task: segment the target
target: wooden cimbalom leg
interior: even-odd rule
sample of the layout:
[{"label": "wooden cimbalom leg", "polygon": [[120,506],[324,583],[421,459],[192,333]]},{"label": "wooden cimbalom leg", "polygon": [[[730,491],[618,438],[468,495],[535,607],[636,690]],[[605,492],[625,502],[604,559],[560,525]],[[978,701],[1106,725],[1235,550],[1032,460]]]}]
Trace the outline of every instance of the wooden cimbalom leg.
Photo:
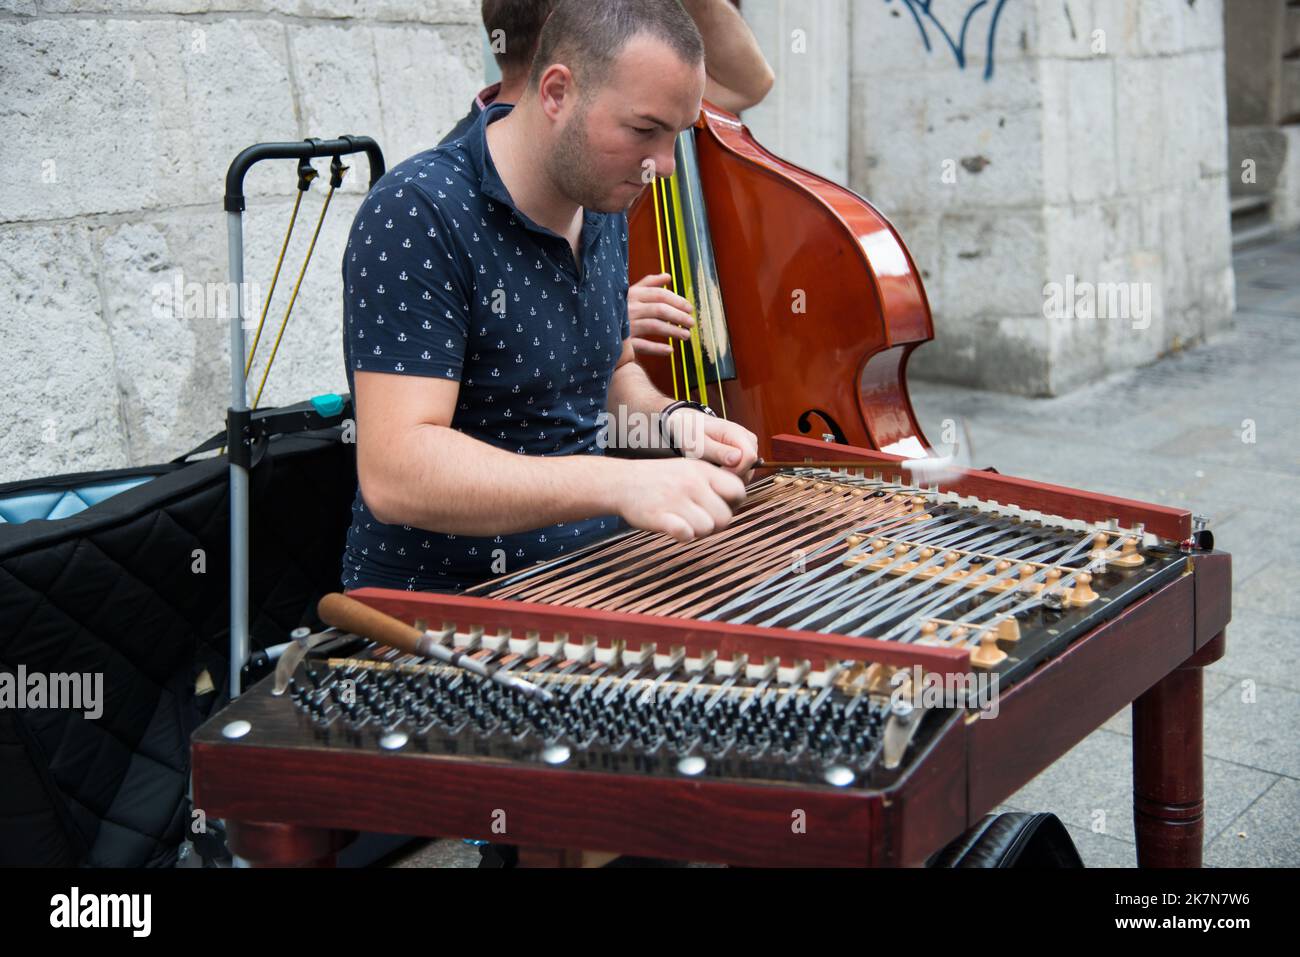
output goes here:
[{"label": "wooden cimbalom leg", "polygon": [[1204,828],[1202,729],[1202,668],[1223,656],[1225,636],[1222,632],[1188,660],[1133,702],[1134,768],[1134,811],[1139,867],[1200,867],[1202,859]]},{"label": "wooden cimbalom leg", "polygon": [[[337,843],[335,831],[372,831],[476,838],[518,848],[520,864],[594,866],[618,855],[750,865],[920,865],[1131,701],[1134,705],[1135,814],[1140,864],[1199,865],[1202,835],[1200,668],[1221,653],[1229,581],[1227,556],[1204,549],[1186,513],[984,473],[962,472],[933,487],[911,485],[897,458],[837,445],[834,456],[863,466],[787,468],[755,484],[726,530],[687,544],[635,531],[453,596],[366,589],[322,600],[321,616],[331,627],[194,735],[196,805],[256,837],[235,850],[257,862],[289,864],[294,840],[318,863]],[[778,436],[772,444],[789,459],[814,445]]]}]

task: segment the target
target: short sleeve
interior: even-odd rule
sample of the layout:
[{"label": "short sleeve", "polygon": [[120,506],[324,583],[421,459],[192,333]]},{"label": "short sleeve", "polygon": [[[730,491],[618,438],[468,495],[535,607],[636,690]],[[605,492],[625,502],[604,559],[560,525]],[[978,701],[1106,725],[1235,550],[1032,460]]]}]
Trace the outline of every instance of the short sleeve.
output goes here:
[{"label": "short sleeve", "polygon": [[369,371],[460,379],[466,350],[472,286],[440,209],[424,190],[407,183],[387,186],[371,192],[357,215],[344,254],[344,295],[348,357],[352,371]]}]

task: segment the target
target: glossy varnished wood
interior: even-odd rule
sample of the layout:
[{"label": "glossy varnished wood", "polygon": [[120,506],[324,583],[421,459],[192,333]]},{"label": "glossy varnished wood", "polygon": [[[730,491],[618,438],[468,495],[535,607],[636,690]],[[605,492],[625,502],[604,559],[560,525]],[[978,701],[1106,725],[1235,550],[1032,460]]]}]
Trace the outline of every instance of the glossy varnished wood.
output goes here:
[{"label": "glossy varnished wood", "polygon": [[[738,377],[724,384],[721,399],[711,386],[710,403],[760,436],[760,454],[771,458],[767,437],[782,432],[801,432],[801,418],[812,409],[824,412],[841,428],[850,444],[918,455],[927,446],[907,395],[905,363],[912,349],[934,337],[929,307],[915,264],[898,234],[880,213],[854,193],[764,151],[735,116],[707,106],[695,128],[700,173]],[[662,272],[652,191],[648,189],[629,212],[630,276]],[[661,391],[674,395],[670,361],[665,357],[641,357],[642,364]],[[818,415],[803,419],[807,433],[818,437],[827,430]],[[795,311],[796,297],[807,311]]]},{"label": "glossy varnished wood", "polygon": [[275,822],[230,819],[226,822],[227,842],[233,854],[264,867],[310,867],[325,868],[335,866],[338,853],[355,839],[356,832],[344,829],[314,828]]},{"label": "glossy varnished wood", "polygon": [[1224,655],[1226,638],[1221,632],[1180,667],[1157,682],[1133,704],[1134,821],[1139,867],[1201,867],[1204,839],[1203,736],[1203,668]]},{"label": "glossy varnished wood", "polygon": [[1221,551],[1197,555],[1194,559],[1196,588],[1195,593],[1196,626],[1195,630],[1196,646],[1198,650],[1223,633],[1231,618],[1231,596],[1232,578],[1231,557]]}]

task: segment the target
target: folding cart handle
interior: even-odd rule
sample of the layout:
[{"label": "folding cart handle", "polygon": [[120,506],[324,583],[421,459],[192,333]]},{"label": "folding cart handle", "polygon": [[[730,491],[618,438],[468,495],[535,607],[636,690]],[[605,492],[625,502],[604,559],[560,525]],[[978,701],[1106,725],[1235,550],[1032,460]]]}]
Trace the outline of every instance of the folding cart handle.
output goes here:
[{"label": "folding cart handle", "polygon": [[379,146],[371,137],[344,135],[332,140],[313,138],[292,142],[255,144],[241,151],[231,164],[227,172],[224,205],[225,212],[242,212],[245,208],[243,185],[245,175],[252,166],[261,161],[275,159],[310,159],[322,157],[337,157],[363,152],[368,156],[371,187],[385,174],[385,163]]}]

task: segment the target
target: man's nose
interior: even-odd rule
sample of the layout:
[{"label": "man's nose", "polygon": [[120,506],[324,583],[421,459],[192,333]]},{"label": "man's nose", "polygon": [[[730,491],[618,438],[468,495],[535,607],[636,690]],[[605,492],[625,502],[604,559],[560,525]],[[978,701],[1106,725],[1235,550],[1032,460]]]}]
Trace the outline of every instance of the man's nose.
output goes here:
[{"label": "man's nose", "polygon": [[667,147],[657,151],[651,159],[656,176],[663,178],[668,178],[672,176],[675,170],[675,137],[670,139]]}]

